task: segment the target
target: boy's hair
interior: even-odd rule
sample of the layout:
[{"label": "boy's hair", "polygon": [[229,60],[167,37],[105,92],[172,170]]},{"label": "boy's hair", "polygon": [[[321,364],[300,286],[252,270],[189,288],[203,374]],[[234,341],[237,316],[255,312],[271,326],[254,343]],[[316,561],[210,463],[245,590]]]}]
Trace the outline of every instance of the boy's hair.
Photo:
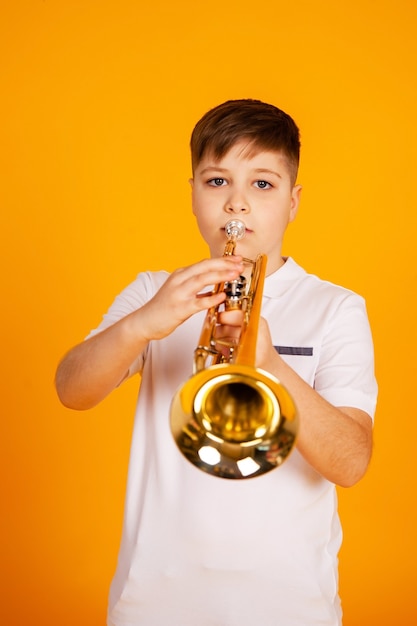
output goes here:
[{"label": "boy's hair", "polygon": [[208,111],[197,123],[192,133],[190,142],[193,172],[206,154],[210,153],[217,159],[221,159],[239,140],[247,140],[253,154],[263,150],[281,152],[287,159],[292,181],[294,184],[297,177],[300,151],[300,141],[299,130],[293,119],[283,111],[272,105],[253,99],[240,99],[227,101]]}]

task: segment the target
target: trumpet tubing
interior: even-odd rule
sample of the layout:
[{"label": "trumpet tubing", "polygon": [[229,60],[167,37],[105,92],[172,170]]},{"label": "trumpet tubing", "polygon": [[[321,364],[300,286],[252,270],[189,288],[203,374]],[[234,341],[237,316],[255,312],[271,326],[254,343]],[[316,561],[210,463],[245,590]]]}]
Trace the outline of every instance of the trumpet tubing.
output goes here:
[{"label": "trumpet tubing", "polygon": [[[223,478],[240,479],[261,475],[281,465],[294,447],[298,429],[298,417],[295,405],[289,393],[273,375],[255,367],[256,342],[258,330],[266,265],[266,255],[259,255],[255,261],[244,259],[251,269],[249,281],[243,276],[233,282],[215,285],[215,292],[226,291],[225,309],[243,309],[243,320],[239,339],[231,338],[216,339],[215,332],[221,305],[208,310],[194,355],[194,373],[177,392],[173,399],[171,409],[171,428],[174,439],[181,453],[196,467],[214,476]],[[237,241],[245,235],[245,225],[239,220],[230,220],[225,228],[228,239],[225,247],[224,256],[234,254]]]}]

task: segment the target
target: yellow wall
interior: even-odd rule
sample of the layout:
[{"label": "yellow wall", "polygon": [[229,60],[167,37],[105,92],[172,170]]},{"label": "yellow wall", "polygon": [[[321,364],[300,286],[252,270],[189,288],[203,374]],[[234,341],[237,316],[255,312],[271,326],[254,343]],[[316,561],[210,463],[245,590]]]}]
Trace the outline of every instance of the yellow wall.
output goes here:
[{"label": "yellow wall", "polygon": [[416,623],[415,575],[416,547],[416,435],[415,397],[417,237],[416,152],[416,95],[417,9],[413,0],[263,1],[236,0],[210,4],[187,0],[42,0],[3,0],[0,9],[0,102],[1,366],[2,594],[1,622],[8,625],[103,626],[107,592],[118,548],[136,381],[131,381],[88,415],[62,409],[54,394],[53,375],[61,355],[97,324],[115,294],[144,269],[175,268],[206,256],[190,213],[188,139],[194,122],[209,108],[228,98],[255,97],[276,103],[293,115],[302,129],[303,155],[300,179],[304,186],[301,212],[289,232],[284,250],[311,271],[361,292],[366,297],[375,340],[380,396],[376,425],[374,458],[368,476],[354,489],[339,492],[346,539],[341,555],[341,580],[346,626],[412,625]]}]

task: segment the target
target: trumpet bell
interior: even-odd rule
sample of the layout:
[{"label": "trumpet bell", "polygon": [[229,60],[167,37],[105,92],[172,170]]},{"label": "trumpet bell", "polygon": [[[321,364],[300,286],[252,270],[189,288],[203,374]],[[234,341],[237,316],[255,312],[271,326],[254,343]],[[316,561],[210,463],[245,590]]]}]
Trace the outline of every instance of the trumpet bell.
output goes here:
[{"label": "trumpet bell", "polygon": [[193,375],[180,389],[173,398],[171,412],[171,430],[176,443],[183,455],[196,467],[217,477],[235,479],[247,478],[263,474],[279,466],[287,457],[293,448],[298,428],[298,415],[291,396],[278,380],[265,371],[245,365],[224,363],[214,365]]}]

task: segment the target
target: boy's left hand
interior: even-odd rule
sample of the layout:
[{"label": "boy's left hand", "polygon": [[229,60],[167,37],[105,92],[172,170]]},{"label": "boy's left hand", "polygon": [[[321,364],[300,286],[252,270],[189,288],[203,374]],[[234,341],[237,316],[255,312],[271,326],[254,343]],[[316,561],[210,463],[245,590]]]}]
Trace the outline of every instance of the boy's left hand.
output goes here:
[{"label": "boy's left hand", "polygon": [[[243,312],[239,309],[235,310],[230,310],[219,313],[218,319],[219,325],[217,326],[215,335],[217,339],[232,339],[238,343],[243,321]],[[259,321],[259,325],[256,348],[256,358],[255,367],[260,367],[266,370],[268,369],[267,364],[272,355],[276,355],[273,345],[268,324],[266,320],[261,317]],[[221,344],[217,347],[221,350]]]}]

